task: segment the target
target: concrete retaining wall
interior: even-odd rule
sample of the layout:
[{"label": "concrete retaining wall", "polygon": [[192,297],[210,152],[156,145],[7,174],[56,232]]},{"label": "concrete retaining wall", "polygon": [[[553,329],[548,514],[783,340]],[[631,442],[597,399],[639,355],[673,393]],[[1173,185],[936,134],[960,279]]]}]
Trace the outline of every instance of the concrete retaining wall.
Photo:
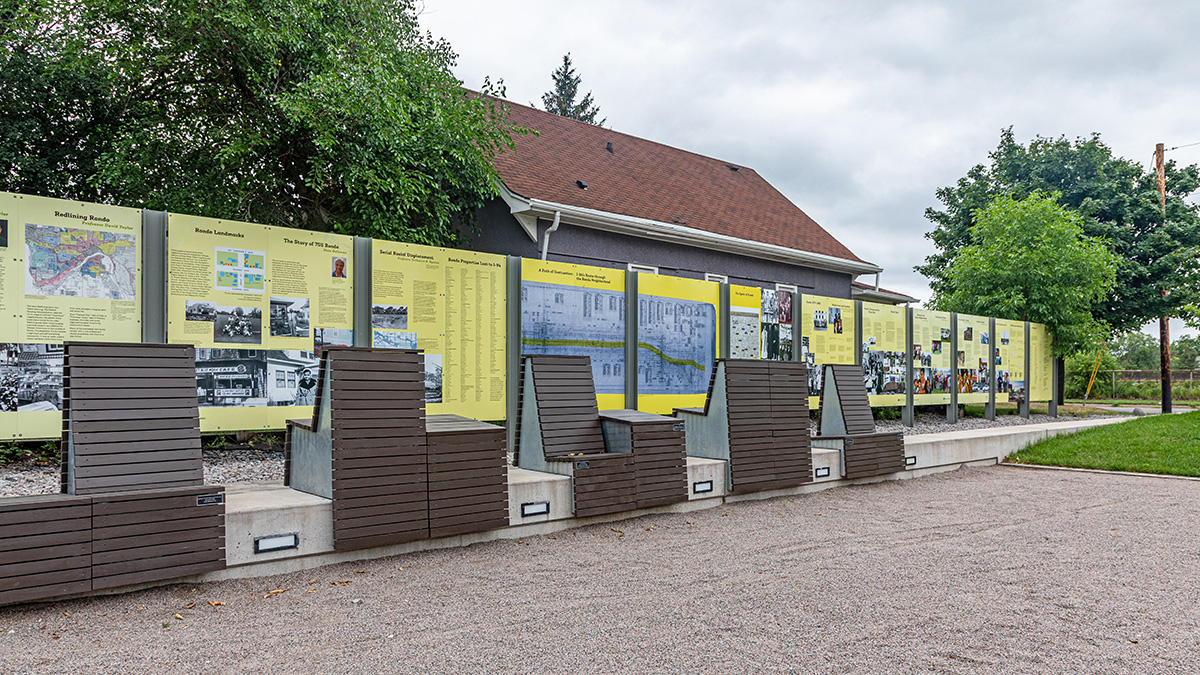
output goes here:
[{"label": "concrete retaining wall", "polygon": [[[672,505],[580,519],[573,516],[571,477],[509,467],[509,527],[491,531],[354,551],[334,552],[331,501],[282,487],[240,486],[228,486],[226,523],[227,569],[193,578],[198,581],[273,575],[343,562],[495,540],[520,538],[657,513],[678,513],[720,506],[724,503],[802,494],[847,485],[914,478],[970,465],[993,465],[1010,454],[1048,437],[1121,422],[1125,417],[949,432],[906,437],[907,470],[888,475],[853,481],[842,479],[839,452],[813,449],[815,482],[798,487],[736,495],[726,494],[726,461],[688,457],[688,501]],[[254,538],[295,532],[299,534],[299,548],[255,555]],[[521,507],[536,509],[545,502],[547,513],[523,516]]]}]

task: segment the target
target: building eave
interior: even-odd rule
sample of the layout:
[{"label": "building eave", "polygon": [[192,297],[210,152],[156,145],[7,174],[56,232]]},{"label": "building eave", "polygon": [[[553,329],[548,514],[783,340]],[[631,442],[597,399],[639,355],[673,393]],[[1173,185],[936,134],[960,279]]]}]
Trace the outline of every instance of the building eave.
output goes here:
[{"label": "building eave", "polygon": [[501,195],[515,217],[532,240],[537,241],[536,220],[540,218],[552,219],[557,212],[562,222],[571,225],[682,245],[707,249],[853,275],[879,273],[883,268],[871,263],[852,260],[719,234],[680,225],[518,196],[502,184]]},{"label": "building eave", "polygon": [[852,286],[851,292],[853,299],[871,302],[877,302],[896,305],[912,303],[917,301],[917,299],[906,295],[879,290],[857,288]]}]

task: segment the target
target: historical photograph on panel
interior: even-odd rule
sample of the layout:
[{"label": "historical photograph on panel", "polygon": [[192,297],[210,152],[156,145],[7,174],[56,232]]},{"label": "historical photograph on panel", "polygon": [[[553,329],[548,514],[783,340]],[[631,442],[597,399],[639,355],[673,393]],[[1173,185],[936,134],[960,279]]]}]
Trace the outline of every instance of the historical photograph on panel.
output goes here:
[{"label": "historical photograph on panel", "polygon": [[0,219],[0,248],[7,248],[9,235],[9,225],[7,220]]},{"label": "historical photograph on panel", "polygon": [[312,351],[286,350],[268,350],[265,352],[268,405],[275,406],[312,406],[315,400],[319,360],[318,355]]},{"label": "historical photograph on panel", "polygon": [[761,319],[762,323],[779,323],[779,304],[778,295],[775,290],[767,289],[761,289],[761,310],[762,314]]},{"label": "historical photograph on panel", "polygon": [[[530,281],[523,281],[521,287],[521,351],[525,354],[581,355],[590,357],[595,389],[598,394],[619,394],[624,392],[625,298],[621,291]],[[753,348],[757,350],[757,316],[751,337]]]},{"label": "historical photograph on panel", "polygon": [[988,332],[981,332],[981,344],[985,345],[989,344],[990,337]]},{"label": "historical photograph on panel", "polygon": [[376,348],[391,349],[403,349],[408,350],[417,349],[418,334],[414,331],[404,331],[382,330],[377,329],[373,331],[373,339],[372,346]]},{"label": "historical photograph on panel", "polygon": [[792,293],[784,291],[778,291],[778,322],[781,324],[792,324]]},{"label": "historical photograph on panel", "polygon": [[832,332],[835,334],[839,334],[843,333],[843,329],[842,312],[841,308],[834,307],[829,309],[829,323],[832,327]]},{"label": "historical photograph on panel", "polygon": [[779,359],[779,325],[776,323],[761,323],[760,340],[760,358],[770,360],[775,360]]},{"label": "historical photograph on panel", "polygon": [[949,341],[951,337],[951,330],[948,328],[941,328],[940,331],[940,336],[942,341]]},{"label": "historical photograph on panel", "polygon": [[931,347],[930,352],[933,354],[942,354],[942,341],[936,340],[931,342]]},{"label": "historical photograph on panel", "polygon": [[813,327],[815,331],[826,331],[828,324],[828,313],[824,310],[814,310],[813,317]]},{"label": "historical photograph on panel", "polygon": [[309,298],[300,298],[271,296],[270,301],[270,335],[276,337],[296,337],[305,338],[309,337],[310,303]]},{"label": "historical photograph on panel", "polygon": [[401,305],[372,304],[372,329],[402,330],[408,330],[408,306]]},{"label": "historical photograph on panel", "polygon": [[199,404],[204,407],[248,407],[268,405],[267,380],[267,352],[263,350],[227,348],[196,348],[196,382]]},{"label": "historical photograph on panel", "polygon": [[443,399],[443,356],[439,354],[424,354],[425,382],[425,403],[440,403]]},{"label": "historical photograph on panel", "polygon": [[185,300],[185,321],[210,322],[215,322],[217,314],[217,307],[216,303],[211,301],[193,300]]},{"label": "historical photograph on panel", "polygon": [[18,364],[18,345],[13,343],[0,343],[0,412],[15,412],[18,408],[18,391],[20,384],[20,370]]},{"label": "historical photograph on panel", "polygon": [[64,354],[63,346],[59,344],[5,344],[6,360],[15,369],[18,378],[16,394],[16,410],[20,412],[47,411],[61,410],[63,402],[62,394]]},{"label": "historical photograph on panel", "polygon": [[223,306],[218,305],[216,319],[214,323],[214,343],[262,344],[262,310],[257,307]]},{"label": "historical photograph on panel", "polygon": [[314,350],[319,351],[324,347],[335,346],[353,346],[353,329],[329,328],[316,328],[314,331]]},{"label": "historical photograph on panel", "polygon": [[639,296],[638,365],[642,377],[639,381],[639,394],[662,394],[685,395],[703,394],[708,391],[711,369],[716,357],[717,310],[713,304],[699,301],[648,295]]},{"label": "historical photograph on panel", "polygon": [[791,361],[793,358],[793,330],[791,325],[782,323],[779,326],[779,359],[783,361]]},{"label": "historical photograph on panel", "polygon": [[730,306],[730,358],[758,358],[760,349],[759,328],[759,313],[757,309],[734,306]]},{"label": "historical photograph on panel", "polygon": [[966,327],[963,332],[963,337],[964,341],[973,341],[973,327]]},{"label": "historical photograph on panel", "polygon": [[864,381],[868,395],[896,395],[905,393],[905,377],[904,352],[876,351],[869,351],[864,349],[862,357]]},{"label": "historical photograph on panel", "polygon": [[801,358],[806,365],[808,380],[809,396],[819,396],[822,380],[823,372],[823,368],[816,365],[815,357],[815,353],[810,350],[809,336],[801,336],[800,342]]},{"label": "historical photograph on panel", "polygon": [[958,393],[962,394],[981,393],[985,393],[989,392],[988,375],[986,360],[980,360],[979,368],[967,369],[959,371]]}]

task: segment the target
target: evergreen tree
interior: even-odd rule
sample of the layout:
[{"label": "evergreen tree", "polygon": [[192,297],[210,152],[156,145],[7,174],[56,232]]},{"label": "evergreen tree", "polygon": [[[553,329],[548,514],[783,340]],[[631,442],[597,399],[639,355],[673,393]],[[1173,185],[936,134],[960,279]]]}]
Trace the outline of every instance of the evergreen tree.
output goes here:
[{"label": "evergreen tree", "polygon": [[544,109],[558,115],[601,126],[606,122],[606,118],[595,121],[600,109],[594,102],[590,91],[576,104],[581,78],[574,71],[570,53],[563,56],[563,64],[552,73],[554,88],[543,95]]}]

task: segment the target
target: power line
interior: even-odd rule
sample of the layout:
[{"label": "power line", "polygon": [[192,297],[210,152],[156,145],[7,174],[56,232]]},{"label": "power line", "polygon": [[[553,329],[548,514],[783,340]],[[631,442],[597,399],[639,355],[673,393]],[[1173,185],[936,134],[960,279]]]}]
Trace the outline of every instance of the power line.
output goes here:
[{"label": "power line", "polygon": [[1200,141],[1195,143],[1193,143],[1167,148],[1166,151],[1172,151],[1178,149],[1196,146],[1200,145]]}]

